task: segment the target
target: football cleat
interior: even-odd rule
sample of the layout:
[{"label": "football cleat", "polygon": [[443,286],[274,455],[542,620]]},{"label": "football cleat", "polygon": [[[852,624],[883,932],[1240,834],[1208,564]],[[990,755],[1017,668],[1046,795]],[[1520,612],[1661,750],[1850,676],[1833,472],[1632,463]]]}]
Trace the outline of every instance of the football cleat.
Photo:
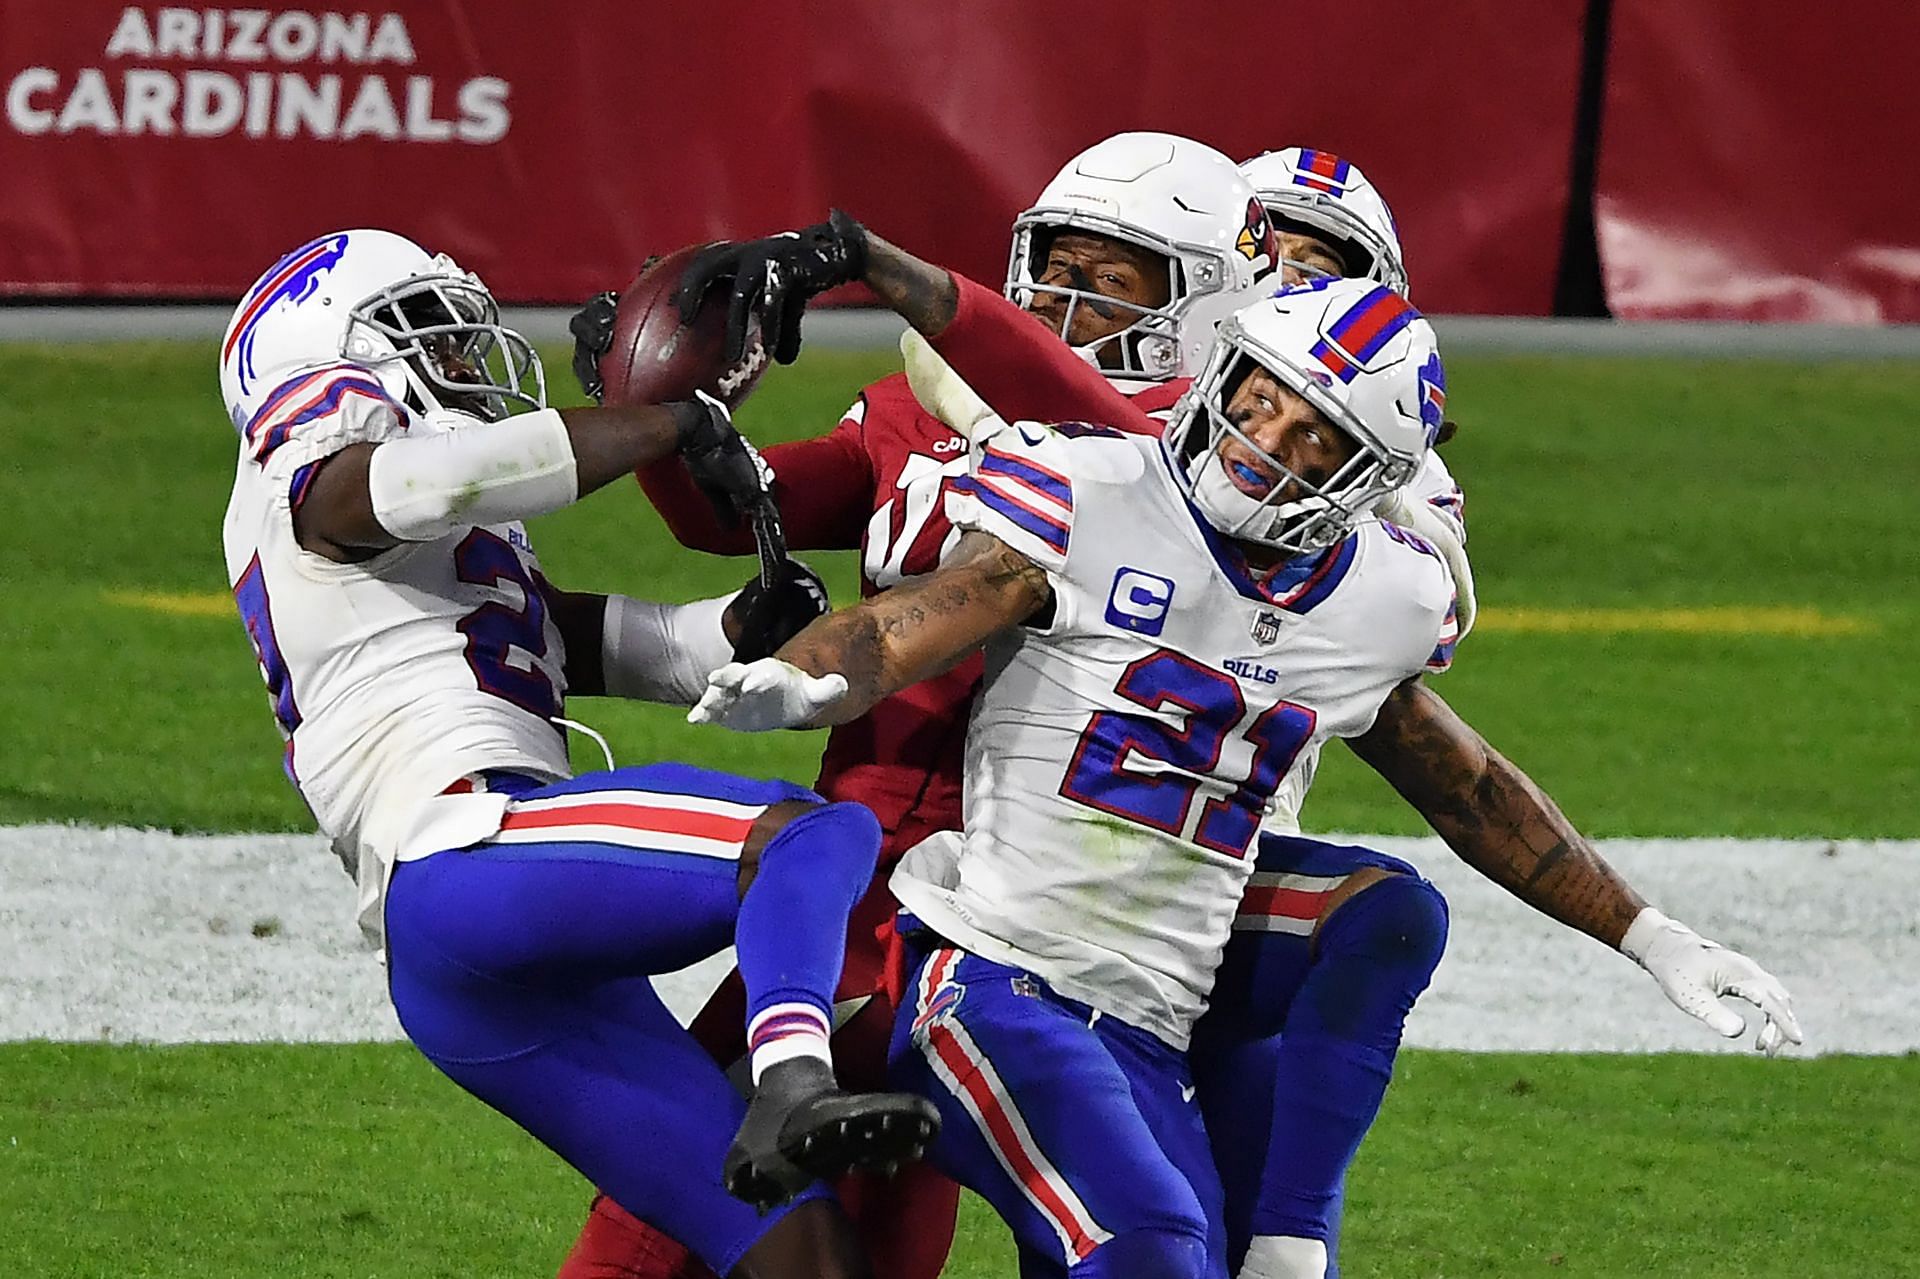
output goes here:
[{"label": "football cleat", "polygon": [[829,1064],[814,1058],[796,1058],[767,1069],[723,1163],[723,1181],[729,1193],[764,1213],[790,1201],[815,1180],[832,1179],[857,1168],[889,1176],[901,1163],[919,1158],[939,1131],[939,1116],[930,1101],[907,1093],[848,1093],[837,1087]]}]

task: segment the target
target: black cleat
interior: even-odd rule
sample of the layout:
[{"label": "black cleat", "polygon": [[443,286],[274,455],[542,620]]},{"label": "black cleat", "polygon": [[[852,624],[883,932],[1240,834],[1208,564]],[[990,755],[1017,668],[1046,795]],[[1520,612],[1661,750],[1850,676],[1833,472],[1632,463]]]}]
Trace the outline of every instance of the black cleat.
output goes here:
[{"label": "black cleat", "polygon": [[839,1090],[829,1065],[815,1058],[796,1058],[767,1069],[723,1163],[723,1180],[728,1192],[764,1213],[787,1202],[816,1179],[832,1179],[851,1169],[873,1170],[888,1176],[902,1162],[918,1159],[937,1134],[940,1117],[929,1100],[907,1093],[850,1093]]}]

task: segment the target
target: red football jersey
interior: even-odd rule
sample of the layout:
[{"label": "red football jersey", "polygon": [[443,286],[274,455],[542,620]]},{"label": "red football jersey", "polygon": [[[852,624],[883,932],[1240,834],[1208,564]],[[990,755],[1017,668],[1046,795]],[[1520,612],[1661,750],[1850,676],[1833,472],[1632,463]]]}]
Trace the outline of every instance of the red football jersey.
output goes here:
[{"label": "red football jersey", "polygon": [[[822,757],[817,789],[830,799],[859,801],[874,810],[887,834],[880,859],[883,872],[910,846],[933,832],[958,827],[968,708],[982,675],[983,661],[976,653],[951,670],[882,701],[860,720],[833,728]],[[860,539],[863,597],[931,571],[958,536],[945,517],[947,487],[967,470],[967,441],[921,408],[901,373],[868,386],[833,432],[867,459],[868,488],[861,498],[867,517]]]},{"label": "red football jersey", "polygon": [[[776,475],[773,491],[793,549],[858,549],[862,555],[862,593],[866,596],[932,569],[955,534],[944,515],[945,488],[966,470],[966,441],[918,406],[902,373],[867,387],[832,432],[820,438],[771,446],[764,452]],[[983,667],[976,655],[954,669],[879,703],[865,717],[831,730],[815,788],[828,799],[861,802],[874,810],[886,832],[880,861],[883,874],[905,850],[935,831],[958,826],[967,709]],[[723,528],[676,458],[670,458],[640,472],[642,484],[678,539],[689,546],[718,553],[752,553],[749,531]]]}]

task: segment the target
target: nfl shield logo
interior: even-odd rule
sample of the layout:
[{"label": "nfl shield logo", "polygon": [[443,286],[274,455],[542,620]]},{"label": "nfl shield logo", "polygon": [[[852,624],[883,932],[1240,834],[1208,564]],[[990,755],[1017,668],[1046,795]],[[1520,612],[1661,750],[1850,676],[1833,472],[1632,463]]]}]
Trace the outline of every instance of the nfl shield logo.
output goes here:
[{"label": "nfl shield logo", "polygon": [[1282,624],[1280,615],[1275,612],[1263,610],[1256,615],[1251,627],[1251,632],[1254,642],[1261,645],[1270,645],[1278,639]]}]

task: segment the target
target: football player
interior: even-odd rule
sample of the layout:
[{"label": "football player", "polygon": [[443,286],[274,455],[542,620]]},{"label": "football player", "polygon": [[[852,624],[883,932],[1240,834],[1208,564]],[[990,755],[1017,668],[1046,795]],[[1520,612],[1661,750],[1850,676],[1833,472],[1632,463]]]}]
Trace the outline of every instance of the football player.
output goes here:
[{"label": "football player", "polygon": [[[1406,1010],[1425,984],[1444,940],[1444,902],[1416,876],[1389,884],[1387,875],[1411,869],[1373,851],[1269,837],[1241,916],[1209,1024],[1220,1049],[1201,1055],[1203,1102],[1218,1098],[1234,1118],[1221,1151],[1241,1242],[1254,1188],[1318,1222],[1319,1241],[1330,1237],[1340,1174],[1378,1104]],[[1237,210],[1246,192],[1220,180],[1217,152],[1182,139],[1136,134],[1110,139],[1069,163],[1018,223],[1006,291],[1045,319],[1138,404],[1161,416],[1185,388],[1222,306],[1217,295],[1207,313],[1173,294],[1173,281],[1228,280],[1230,292],[1243,288],[1258,225],[1236,215],[1208,223],[1194,207]],[[867,389],[836,431],[821,439],[774,447],[775,493],[808,545],[865,545],[865,591],[926,570],[955,540],[938,495],[952,484],[962,441],[920,410],[898,374]],[[822,793],[860,799],[873,787],[887,833],[882,868],[919,833],[957,822],[957,738],[937,731],[939,709],[958,715],[978,679],[964,668],[883,703],[869,718],[834,730],[823,765]],[[1275,1116],[1276,1148],[1313,1155],[1263,1163],[1266,1144],[1247,1139],[1274,1109],[1271,1079],[1280,1065],[1251,1055],[1246,1041],[1285,1020],[1315,967],[1326,985],[1367,973],[1372,1002],[1341,1031],[1368,1043],[1312,1067],[1352,1077],[1356,1086]],[[672,1247],[601,1198],[563,1275],[672,1275]],[[649,492],[681,540],[712,551],[750,551],[746,530],[724,528],[677,462],[642,473]],[[1470,580],[1460,545],[1458,491],[1435,456],[1408,487],[1427,494],[1395,509],[1395,521],[1420,528],[1447,550],[1459,586]],[[863,1230],[928,1245],[919,1256],[876,1245],[906,1275],[936,1273],[950,1235],[950,1210],[924,1199],[918,1219],[902,1210],[909,1194],[889,1201],[894,1211],[862,1218]],[[1317,276],[1315,260],[1343,266],[1351,253],[1323,215],[1318,224],[1289,221],[1280,237],[1294,280]],[[1311,763],[1301,763],[1270,825],[1290,831]],[[888,792],[917,798],[919,821],[890,821]],[[1388,889],[1343,916],[1335,912],[1363,888],[1385,883]],[[1399,249],[1382,203],[1377,212],[1396,270]],[[985,409],[946,414],[962,435]],[[914,749],[940,743],[944,759],[928,762]],[[576,366],[592,379],[596,341]],[[611,329],[606,304],[587,334]],[[963,697],[924,696],[943,686],[965,688]],[[1313,1045],[1312,1035],[1294,1034],[1296,1057]],[[930,403],[940,399],[917,377],[913,388]],[[704,1016],[696,1031],[729,1024]],[[865,930],[856,928],[849,948],[860,950]],[[951,374],[935,359],[928,378]],[[866,906],[888,908],[878,889]],[[840,1061],[857,1060],[841,1042]],[[715,1043],[723,1061],[736,1051]]]},{"label": "football player", "polygon": [[[948,1122],[933,1157],[992,1203],[1014,1230],[1027,1272],[1173,1276],[1225,1274],[1223,1202],[1185,1053],[1250,873],[1255,841],[1279,783],[1310,742],[1362,732],[1387,694],[1424,667],[1445,625],[1452,584],[1438,556],[1360,515],[1412,476],[1428,443],[1418,406],[1423,368],[1438,362],[1427,323],[1393,294],[1337,282],[1276,295],[1227,321],[1166,443],[1094,422],[1053,431],[1020,424],[982,437],[952,507],[963,537],[948,561],[925,577],[814,624],[768,661],[721,668],[694,716],[748,729],[844,718],[984,645],[989,668],[969,726],[964,832],[939,835],[912,850],[891,882],[907,912],[914,998],[897,1018],[892,1059],[900,1081],[935,1098]],[[1364,325],[1377,335],[1352,378],[1317,396],[1300,363],[1327,324]],[[843,224],[837,242],[884,264],[890,250]]]},{"label": "football player", "polygon": [[[450,1079],[517,1122],[626,1205],[669,1226],[722,1275],[867,1275],[840,1211],[808,1185],[858,1163],[912,1157],[936,1121],[922,1098],[842,1093],[833,1082],[826,1030],[848,913],[873,873],[880,833],[869,811],[792,786],[661,763],[572,776],[561,725],[566,691],[686,703],[764,610],[764,592],[679,607],[553,589],[544,579],[522,523],[677,450],[700,449],[732,432],[718,401],[564,411],[546,409],[540,362],[475,276],[389,231],[357,230],[322,236],[281,259],[246,292],[222,339],[219,380],[240,448],[223,537],[230,580],[285,739],[285,769],[358,882],[361,926],[385,947],[393,1005],[408,1036]],[[755,1100],[750,1108],[662,1005],[647,977],[679,968],[732,942],[739,947]]]},{"label": "football player", "polygon": [[[1051,620],[1042,634],[1000,639],[989,649],[996,671],[988,698],[1006,681],[1027,696],[997,719],[984,707],[975,714],[975,736],[999,723],[1012,743],[1044,732],[1035,719],[1068,678],[1015,678],[1027,656],[1058,638],[1063,662],[1081,674],[1112,654],[1093,641],[1114,641],[1116,630],[1156,633],[1165,626],[1180,579],[1121,564],[1107,585],[1106,562],[1084,581],[1061,578],[1073,529],[1084,527],[1073,503],[1073,458],[1087,457],[1089,492],[1105,492],[1113,478],[1091,460],[1100,446],[1076,442],[1102,433],[1068,429],[1050,468],[1041,453],[1056,447],[1023,433],[1019,442],[979,454],[969,480],[979,524],[1024,553],[1024,567],[977,544],[976,580],[962,580],[946,569],[870,602],[813,649],[806,646],[826,624],[818,624],[787,649],[808,671],[775,662],[717,672],[703,714],[755,726],[805,715],[834,697],[839,681],[821,666],[851,659],[855,689],[869,694],[936,662],[915,638],[935,631],[943,644],[971,625],[987,625],[981,598],[1020,608],[1037,593]],[[1373,438],[1348,417],[1345,447],[1365,446],[1341,459],[1330,478],[1281,466],[1247,438],[1246,424],[1269,414],[1319,449],[1343,397],[1338,389],[1397,368],[1396,413],[1431,435],[1441,424],[1432,388],[1443,379],[1437,356],[1410,349],[1383,367],[1401,332],[1423,329],[1390,290],[1349,284],[1288,293],[1272,305],[1282,313],[1308,311],[1325,294],[1316,322],[1265,345],[1251,337],[1215,350],[1210,374],[1183,408],[1184,432],[1169,437],[1175,476],[1184,479],[1194,509],[1241,536],[1270,519],[1282,550],[1312,550],[1282,562],[1256,592],[1299,573],[1287,596],[1314,611],[1342,591],[1327,580],[1338,575],[1342,552],[1374,527],[1391,542],[1428,557],[1432,548],[1388,525],[1359,522],[1373,499],[1362,482],[1374,465],[1376,479],[1404,482],[1418,453],[1378,449],[1389,416],[1377,401]],[[1648,967],[1675,1001],[1725,1033],[1740,1033],[1741,1019],[1714,999],[1720,992],[1741,995],[1763,1008],[1762,1045],[1799,1037],[1783,991],[1751,962],[1710,944],[1646,906],[1605,866],[1545,797],[1413,678],[1388,691],[1355,748],[1401,790],[1469,861],[1543,910],[1626,950]],[[995,403],[1014,402],[1051,382],[1104,423],[1141,415],[1083,366],[1061,361],[978,287],[918,262],[840,217],[792,237],[721,251],[717,272],[736,275],[736,296],[766,299],[762,321],[776,350],[792,351],[793,296],[859,277],[938,344]],[[1044,906],[999,897],[1022,873],[1058,888],[1050,870],[1030,864],[1044,846],[1029,831],[1016,841],[995,838],[993,822],[1018,822],[1024,780],[1019,768],[994,766],[993,748],[976,743],[969,783],[989,832],[978,875],[922,861],[894,877],[906,902],[935,914],[934,929],[1004,959],[1026,960],[1028,975],[1062,977],[1084,993],[1096,987],[1076,965],[1087,954],[1034,920]],[[1078,738],[1058,794],[1095,809],[1119,792],[1110,811],[1168,830],[1177,796],[1191,798],[1195,761],[1184,759],[1142,779],[1109,778],[1098,764],[1125,775],[1130,754],[1183,757],[1199,737],[1210,768],[1225,744],[1193,722],[1208,704],[1203,690],[1168,691],[1185,676],[1165,675],[1166,687],[1129,688],[1157,659],[1119,679]],[[1285,667],[1308,652],[1297,639],[1275,665],[1236,656],[1206,670],[1239,686],[1248,705],[1275,683],[1291,687]],[[1264,778],[1257,749],[1244,781],[1187,816],[1192,842],[1211,848],[1204,828],[1232,822],[1232,809]],[[937,981],[922,983],[919,1032],[964,1003]],[[1087,1241],[1077,1214],[1034,1199],[1032,1209],[1061,1229],[1069,1250]],[[1062,818],[1066,849],[1094,844],[1114,833],[1083,816]],[[1285,607],[1256,614],[1250,627],[1253,645],[1271,644],[1289,628]],[[1122,554],[1123,528],[1118,524],[1098,536],[1088,559]],[[1256,748],[1273,738],[1277,725],[1262,717],[1247,729]],[[1167,1012],[1149,999],[1133,1005],[1142,1021]],[[1262,369],[1283,384],[1271,398],[1261,383]],[[943,1146],[952,1161],[963,1136],[952,1131]],[[1362,913],[1358,893],[1334,916]],[[1319,541],[1358,523],[1359,527],[1331,546]],[[1187,710],[1185,726],[1165,709],[1168,701]],[[1388,874],[1371,893],[1385,898],[1384,885],[1407,876]],[[1029,767],[1040,753],[1010,746]],[[1211,433],[1204,451],[1193,441],[1204,424]],[[1063,583],[1092,594],[1059,598]],[[1315,423],[1300,404],[1329,410]],[[1231,580],[1228,559],[1214,554],[1215,565]],[[1031,1159],[1034,1144],[1023,1137],[1019,1156]],[[1305,733],[1301,745],[1324,739],[1325,731]],[[778,267],[778,285],[768,288],[769,263]],[[1096,621],[1100,590],[1107,590],[1105,613]],[[1293,750],[1281,775],[1307,753]],[[1307,480],[1319,480],[1319,492],[1298,491]],[[1282,1258],[1275,1273],[1300,1273]],[[1036,588],[1032,565],[1049,570]],[[835,701],[828,714],[847,714],[844,701]],[[966,855],[975,852],[971,813]]]},{"label": "football player", "polygon": [[[1147,409],[1163,413],[1179,397],[1234,300],[1272,278],[1275,252],[1254,194],[1228,157],[1198,142],[1166,134],[1134,133],[1107,139],[1068,163],[1016,223],[1007,289]],[[946,516],[946,497],[967,471],[967,439],[921,406],[905,375],[895,374],[864,388],[835,429],[817,438],[769,447],[764,454],[790,542],[797,549],[860,549],[863,593],[868,595],[930,571],[960,538]],[[884,880],[901,854],[930,835],[959,826],[966,719],[982,675],[979,660],[972,659],[885,700],[856,722],[834,728],[822,757],[818,793],[871,806],[882,824],[881,874],[854,914],[839,999],[850,1017],[835,1035],[835,1062],[849,1086],[881,1086],[893,1007],[881,981],[884,949],[877,935],[897,908]],[[868,1247],[877,1272],[905,1279],[936,1279],[950,1249],[958,1188],[923,1163],[888,1181],[856,1174],[838,1188]],[[600,1195],[559,1279],[692,1279],[701,1272],[677,1245]],[[755,548],[749,530],[721,513],[732,506],[719,478],[670,457],[640,471],[641,484],[682,544],[716,553],[748,554]],[[722,1063],[741,1056],[737,981],[727,982],[691,1028]],[[597,358],[612,336],[612,295],[602,295],[577,318],[576,372],[590,394],[598,391]]]}]

